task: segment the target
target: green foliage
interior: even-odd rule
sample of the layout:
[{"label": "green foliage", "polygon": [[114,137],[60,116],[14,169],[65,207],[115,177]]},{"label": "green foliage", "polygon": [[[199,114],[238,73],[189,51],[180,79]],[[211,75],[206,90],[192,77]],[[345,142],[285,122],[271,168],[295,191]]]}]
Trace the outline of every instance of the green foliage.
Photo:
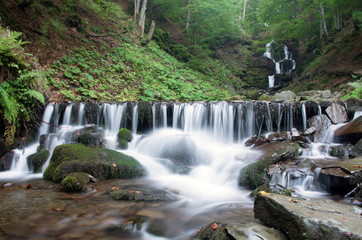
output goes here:
[{"label": "green foliage", "polygon": [[20,33],[14,32],[0,26],[0,68],[4,74],[1,76],[0,83],[0,113],[3,117],[2,121],[5,123],[5,130],[4,134],[5,138],[5,144],[9,146],[13,145],[16,128],[21,122],[28,122],[36,117],[32,115],[35,103],[34,100],[36,100],[43,104],[45,103],[44,96],[33,88],[42,80],[42,75],[40,72],[30,70],[29,62],[35,61],[30,54],[26,54],[21,46],[26,43],[19,39],[18,39],[21,35]]},{"label": "green foliage", "polygon": [[345,95],[342,99],[342,100],[346,100],[350,98],[362,99],[362,79],[358,79],[360,80],[353,82],[347,84],[353,88],[347,95]]}]

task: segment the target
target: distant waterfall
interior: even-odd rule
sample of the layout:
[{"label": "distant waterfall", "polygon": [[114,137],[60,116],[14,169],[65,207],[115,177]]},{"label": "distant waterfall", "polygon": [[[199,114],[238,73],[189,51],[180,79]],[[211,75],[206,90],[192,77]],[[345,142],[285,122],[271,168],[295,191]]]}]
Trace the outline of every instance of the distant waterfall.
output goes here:
[{"label": "distant waterfall", "polygon": [[278,49],[281,50],[278,54],[276,50],[278,48],[274,45],[276,45],[274,41],[272,41],[267,44],[266,45],[266,51],[264,54],[264,56],[272,60],[275,64],[275,75],[270,75],[269,77],[268,75],[269,88],[273,88],[275,84],[275,76],[276,75],[280,74],[290,74],[296,67],[296,65],[295,60],[292,59],[292,55],[293,54],[288,51],[288,47],[286,45],[282,45],[282,49]]}]

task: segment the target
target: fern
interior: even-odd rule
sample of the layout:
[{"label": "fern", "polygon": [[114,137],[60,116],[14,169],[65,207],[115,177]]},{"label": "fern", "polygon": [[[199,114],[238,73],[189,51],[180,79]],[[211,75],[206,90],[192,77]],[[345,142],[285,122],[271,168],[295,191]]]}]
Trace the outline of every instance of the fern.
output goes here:
[{"label": "fern", "polygon": [[43,95],[39,92],[35,90],[29,90],[26,92],[24,93],[26,94],[42,103],[44,106],[45,102],[45,99]]},{"label": "fern", "polygon": [[10,96],[9,95],[1,85],[0,86],[0,104],[4,109],[4,118],[11,124],[15,123],[19,113],[19,106],[16,100],[14,99]]},{"label": "fern", "polygon": [[12,146],[14,143],[15,132],[16,128],[15,124],[10,125],[6,126],[5,133],[4,131],[5,141],[5,145],[8,147]]}]

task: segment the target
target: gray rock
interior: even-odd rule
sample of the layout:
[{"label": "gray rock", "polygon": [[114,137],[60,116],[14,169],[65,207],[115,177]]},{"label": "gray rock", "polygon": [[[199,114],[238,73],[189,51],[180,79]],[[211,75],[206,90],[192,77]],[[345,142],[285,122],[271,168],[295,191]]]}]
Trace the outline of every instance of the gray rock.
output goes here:
[{"label": "gray rock", "polygon": [[51,153],[47,150],[43,149],[41,151],[28,156],[27,159],[28,166],[29,166],[31,170],[35,173],[41,172],[42,168],[44,164],[48,158],[50,154]]},{"label": "gray rock", "polygon": [[361,139],[362,135],[362,116],[361,116],[357,118],[344,125],[336,130],[335,129],[334,136],[335,134],[335,139],[337,142],[346,143],[350,143],[354,144],[358,142]]},{"label": "gray rock", "polygon": [[311,127],[309,128],[305,131],[303,133],[304,136],[307,136],[313,134],[315,131],[316,130],[315,127]]},{"label": "gray rock", "polygon": [[140,186],[129,186],[125,189],[120,189],[114,190],[110,193],[111,197],[115,199],[116,200],[126,200],[145,201],[173,201],[177,200],[177,196],[171,193],[164,190],[158,189],[153,189],[147,188]]},{"label": "gray rock", "polygon": [[296,94],[294,92],[290,91],[283,91],[283,92],[275,94],[273,98],[276,100],[290,101],[294,101],[296,97]]},{"label": "gray rock", "polygon": [[259,161],[252,163],[241,169],[239,176],[239,186],[246,187],[250,189],[255,189],[260,186],[270,181],[269,177],[267,174],[267,168],[273,164],[277,162],[296,157],[298,155],[299,147],[297,143],[287,140],[287,141],[268,144],[268,146],[261,146],[266,152]]},{"label": "gray rock", "polygon": [[330,90],[324,90],[326,91],[321,91],[321,94],[322,98],[326,99],[331,98],[332,94]]},{"label": "gray rock", "polygon": [[228,235],[232,236],[234,239],[239,240],[250,240],[254,239],[275,240],[287,240],[286,236],[276,229],[267,227],[261,224],[252,222],[253,223],[239,224],[227,224],[225,227],[227,231]]},{"label": "gray rock", "polygon": [[329,119],[326,115],[322,114],[323,115],[317,115],[307,120],[308,123],[310,127],[314,127],[315,128],[315,132],[312,134],[312,138],[314,142],[322,142],[327,132],[327,131],[331,125],[331,121]]},{"label": "gray rock", "polygon": [[353,145],[349,144],[345,145],[337,146],[331,146],[329,150],[330,151],[329,154],[334,157],[343,158],[349,158],[350,155],[352,155],[352,151]]},{"label": "gray rock", "polygon": [[338,104],[333,103],[331,106],[326,109],[326,112],[334,124],[343,123],[349,120],[348,119],[347,113],[345,108]]},{"label": "gray rock", "polygon": [[273,141],[283,141],[288,139],[289,137],[288,133],[286,132],[282,132],[278,133],[273,133],[268,135],[268,140]]},{"label": "gray rock", "polygon": [[12,151],[5,154],[5,155],[0,158],[0,171],[5,171],[10,170],[15,153]]},{"label": "gray rock", "polygon": [[295,198],[274,194],[258,194],[254,203],[254,209],[255,217],[264,223],[281,231],[290,239],[296,240],[309,239],[362,239],[362,234],[360,210],[355,212],[356,206],[351,206],[338,203],[328,199],[311,199],[307,200],[303,199]]}]

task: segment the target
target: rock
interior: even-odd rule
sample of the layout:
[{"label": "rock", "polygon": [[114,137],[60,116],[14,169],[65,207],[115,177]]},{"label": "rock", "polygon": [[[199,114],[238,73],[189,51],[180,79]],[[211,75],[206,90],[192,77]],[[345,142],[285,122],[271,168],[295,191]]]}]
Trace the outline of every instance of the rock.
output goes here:
[{"label": "rock", "polygon": [[362,116],[360,116],[334,131],[335,139],[336,142],[340,142],[344,143],[345,142],[354,144],[360,140],[362,136]]},{"label": "rock", "polygon": [[274,194],[258,194],[254,203],[254,209],[255,217],[267,225],[278,229],[286,235],[290,239],[296,240],[309,239],[353,239],[357,240],[362,238],[361,218],[360,213],[357,213],[352,206],[341,204],[328,199],[311,199],[307,200],[303,199],[295,198]]},{"label": "rock", "polygon": [[298,93],[299,96],[303,97],[307,97],[309,99],[319,99],[317,98],[326,99],[331,98],[332,94],[330,90],[321,91],[317,90],[313,90],[311,91],[307,91]]},{"label": "rock", "polygon": [[165,145],[161,151],[159,157],[163,158],[167,158],[173,161],[175,161],[182,164],[186,166],[191,166],[196,164],[195,161],[195,154],[197,153],[194,141],[190,137],[182,135],[178,136],[173,136]]},{"label": "rock", "polygon": [[[245,167],[241,170],[239,175],[238,184],[243,187],[246,187],[250,189],[255,189],[265,183],[268,183],[270,179],[267,175],[266,169],[270,166],[280,161],[295,157],[298,155],[299,147],[297,143],[287,140],[287,141],[270,144],[270,145],[263,157],[258,161],[250,164]],[[263,146],[264,150],[266,148]]]},{"label": "rock", "polygon": [[294,101],[296,97],[296,94],[294,92],[290,91],[283,91],[283,92],[275,94],[273,98],[276,100],[290,101]]},{"label": "rock", "polygon": [[225,228],[228,234],[229,235],[233,237],[233,239],[243,240],[254,239],[280,240],[285,240],[287,239],[285,235],[284,235],[279,231],[275,229],[267,227],[259,223],[253,222],[248,223],[242,224],[243,223],[235,224],[226,224]]},{"label": "rock", "polygon": [[360,100],[353,98],[349,98],[349,99],[345,101],[346,106],[347,110],[347,112],[349,119],[353,119],[356,112],[358,111],[362,111],[362,100]]},{"label": "rock", "polygon": [[326,109],[326,112],[331,120],[334,124],[343,123],[347,121],[348,121],[348,117],[345,108],[338,104],[334,103],[331,106]]},{"label": "rock", "polygon": [[361,138],[352,149],[351,152],[352,155],[355,156],[361,156],[362,154],[362,138]]},{"label": "rock", "polygon": [[268,140],[271,141],[283,141],[288,139],[289,137],[288,133],[286,132],[281,132],[277,133],[273,133],[268,135]]},{"label": "rock", "polygon": [[322,114],[323,115],[317,115],[307,120],[307,121],[310,126],[315,128],[315,132],[312,135],[312,140],[315,142],[322,142],[325,135],[326,135],[327,131],[331,125],[331,121],[329,119],[326,115]]},{"label": "rock", "polygon": [[69,173],[61,182],[61,186],[62,185],[64,190],[70,192],[75,192],[82,191],[86,189],[86,184],[90,182],[89,174],[82,172],[71,172],[73,173]]},{"label": "rock", "polygon": [[312,134],[316,131],[315,127],[311,127],[307,129],[302,133],[302,135],[307,136]]},{"label": "rock", "polygon": [[320,172],[319,181],[321,186],[328,191],[333,193],[346,194],[350,191],[357,186],[357,184],[362,182],[362,158],[361,156],[357,158],[339,161],[332,166],[323,166]]},{"label": "rock", "polygon": [[127,188],[125,189],[117,189],[113,191],[110,193],[111,197],[115,199],[116,200],[125,200],[146,201],[176,201],[177,197],[173,194],[164,190],[147,188],[140,186],[127,186]]},{"label": "rock", "polygon": [[300,135],[299,131],[295,128],[293,128],[292,127],[291,132],[292,137],[296,137],[300,136]]},{"label": "rock", "polygon": [[[329,154],[334,157],[343,158],[349,158],[351,154],[352,156],[352,151],[353,145],[350,144],[339,146],[331,146],[329,150]],[[356,157],[355,155],[354,157]]]},{"label": "rock", "polygon": [[101,142],[103,137],[101,133],[97,132],[92,132],[86,129],[82,129],[75,132],[72,137],[72,142],[76,143],[80,143],[86,146],[96,147],[101,145]]},{"label": "rock", "polygon": [[133,138],[133,135],[131,131],[125,128],[121,128],[119,131],[117,137],[118,135],[119,148],[122,149],[127,149],[128,147],[128,142],[131,142]]},{"label": "rock", "polygon": [[244,143],[244,145],[249,147],[250,146],[254,145],[258,138],[258,137],[259,136],[255,135],[251,137]]},{"label": "rock", "polygon": [[15,154],[12,150],[11,152],[6,153],[5,155],[0,158],[0,171],[5,171],[10,170]]},{"label": "rock", "polygon": [[225,225],[226,227],[226,224],[218,222],[213,222],[201,228],[192,238],[192,239],[203,240],[230,240],[235,239],[227,235]]},{"label": "rock", "polygon": [[47,160],[50,154],[51,153],[47,150],[44,149],[39,152],[28,156],[27,159],[27,163],[31,170],[35,173],[41,172],[42,168],[44,164]]},{"label": "rock", "polygon": [[145,175],[145,170],[139,162],[132,157],[126,155],[119,152],[103,148],[93,148],[82,145],[74,144],[65,144],[56,147],[51,158],[49,165],[44,173],[44,179],[51,179],[56,182],[61,182],[69,173],[76,172],[85,172],[101,180],[107,179],[120,178],[124,179],[138,177]]}]

